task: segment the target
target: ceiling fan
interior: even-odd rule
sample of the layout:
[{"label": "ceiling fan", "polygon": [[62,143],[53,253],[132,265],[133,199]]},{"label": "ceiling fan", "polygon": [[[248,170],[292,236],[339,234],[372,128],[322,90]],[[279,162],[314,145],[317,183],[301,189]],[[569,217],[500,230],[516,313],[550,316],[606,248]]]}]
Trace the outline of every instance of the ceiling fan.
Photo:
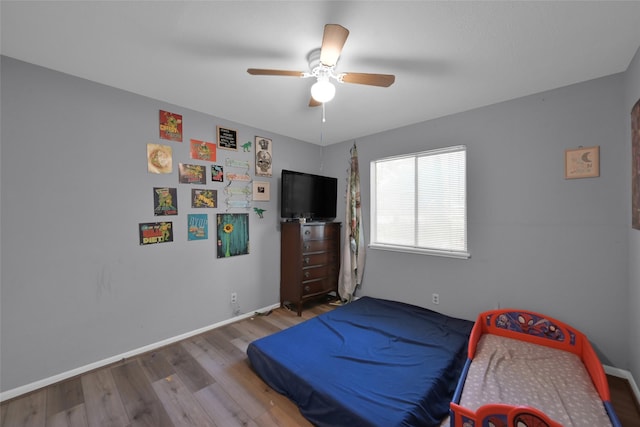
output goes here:
[{"label": "ceiling fan", "polygon": [[395,82],[395,76],[387,74],[352,73],[336,73],[335,68],[349,33],[347,29],[337,24],[325,24],[321,48],[311,51],[307,57],[309,64],[310,72],[268,69],[248,68],[247,72],[252,75],[289,76],[304,78],[316,78],[316,82],[311,88],[311,98],[309,103],[310,107],[318,106],[330,101],[335,96],[335,87],[330,80],[334,80],[341,83],[352,83],[383,87],[388,87]]}]

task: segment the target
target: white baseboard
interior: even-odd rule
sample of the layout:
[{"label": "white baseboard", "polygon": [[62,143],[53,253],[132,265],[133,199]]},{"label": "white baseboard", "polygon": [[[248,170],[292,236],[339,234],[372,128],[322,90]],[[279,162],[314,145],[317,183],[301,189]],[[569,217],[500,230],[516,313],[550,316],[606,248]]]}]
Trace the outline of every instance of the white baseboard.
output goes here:
[{"label": "white baseboard", "polygon": [[265,312],[277,308],[281,305],[278,303],[213,324],[190,332],[173,337],[111,357],[65,372],[0,393],[0,402],[14,398],[50,385],[85,373],[96,369],[101,368],[113,363],[145,353],[167,345],[169,345],[205,332],[247,318],[254,316],[256,312]]},{"label": "white baseboard", "polygon": [[640,391],[631,373],[631,372],[621,369],[613,367],[607,365],[603,365],[605,372],[610,375],[615,376],[626,379],[629,383],[636,398],[639,403],[640,401]]}]

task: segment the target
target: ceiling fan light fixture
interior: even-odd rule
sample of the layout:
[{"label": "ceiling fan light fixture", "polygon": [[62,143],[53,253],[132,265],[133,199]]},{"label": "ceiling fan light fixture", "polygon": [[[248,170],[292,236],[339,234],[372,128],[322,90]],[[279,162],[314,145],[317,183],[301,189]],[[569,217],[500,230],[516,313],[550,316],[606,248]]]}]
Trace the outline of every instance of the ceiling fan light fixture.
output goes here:
[{"label": "ceiling fan light fixture", "polygon": [[331,101],[334,98],[336,89],[334,85],[326,79],[321,79],[319,78],[317,82],[312,85],[311,90],[311,95],[317,102],[324,103]]}]

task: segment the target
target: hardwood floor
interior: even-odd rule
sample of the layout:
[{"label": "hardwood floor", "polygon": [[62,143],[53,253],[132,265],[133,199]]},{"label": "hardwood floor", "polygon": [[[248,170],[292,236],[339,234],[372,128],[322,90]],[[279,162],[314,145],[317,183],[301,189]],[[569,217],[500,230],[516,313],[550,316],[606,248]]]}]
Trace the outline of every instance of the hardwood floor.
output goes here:
[{"label": "hardwood floor", "polygon": [[[173,426],[224,427],[243,426],[256,427],[287,426],[312,426],[300,414],[296,406],[287,399],[271,389],[254,374],[246,358],[246,347],[253,340],[273,333],[332,309],[327,303],[308,307],[300,317],[285,309],[276,309],[269,315],[259,315],[233,323],[171,345],[50,386],[0,404],[0,427],[147,426],[154,427]],[[609,377],[614,407],[624,427],[640,426],[640,411],[627,382],[618,378]]]}]

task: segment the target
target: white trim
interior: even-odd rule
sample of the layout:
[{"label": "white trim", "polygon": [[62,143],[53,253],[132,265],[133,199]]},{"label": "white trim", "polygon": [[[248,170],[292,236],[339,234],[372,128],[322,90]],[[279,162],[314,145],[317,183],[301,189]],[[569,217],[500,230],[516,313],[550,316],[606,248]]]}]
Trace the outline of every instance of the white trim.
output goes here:
[{"label": "white trim", "polygon": [[368,247],[372,249],[400,252],[422,254],[461,259],[469,259],[472,255],[467,251],[448,251],[433,249],[422,248],[411,246],[402,246],[389,244],[375,243],[371,243]]},{"label": "white trim", "polygon": [[630,371],[625,370],[606,365],[603,366],[605,373],[614,376],[626,379],[629,383],[635,396],[637,401],[640,402],[640,391]]},{"label": "white trim", "polygon": [[249,317],[255,316],[257,312],[262,312],[271,310],[280,307],[279,303],[253,311],[195,330],[176,336],[148,345],[114,356],[46,378],[0,393],[0,402],[2,402],[59,382],[114,363],[129,358],[160,348],[197,335]]}]

